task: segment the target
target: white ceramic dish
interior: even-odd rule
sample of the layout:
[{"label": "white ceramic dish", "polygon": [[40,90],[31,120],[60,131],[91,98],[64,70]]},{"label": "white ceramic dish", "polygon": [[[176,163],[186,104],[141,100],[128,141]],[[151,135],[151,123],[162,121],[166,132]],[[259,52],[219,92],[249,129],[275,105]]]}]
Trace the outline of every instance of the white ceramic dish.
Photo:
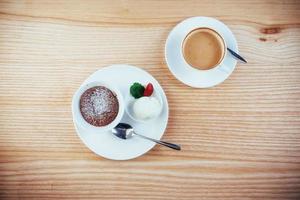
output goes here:
[{"label": "white ceramic dish", "polygon": [[[128,65],[111,65],[113,66],[106,67],[99,70],[94,73],[84,81],[82,85],[86,85],[89,83],[97,81],[104,82],[113,85],[121,92],[122,96],[124,96],[128,93],[130,85],[132,81],[141,82],[151,82],[162,99],[163,108],[161,113],[158,118],[148,123],[139,123],[133,120],[125,112],[120,122],[123,122],[131,124],[137,132],[156,139],[160,139],[164,133],[167,126],[169,112],[167,98],[162,88],[155,78],[145,71],[136,67]],[[142,155],[155,146],[155,143],[138,137],[134,137],[127,140],[123,140],[115,136],[109,131],[100,131],[98,132],[86,130],[77,124],[75,118],[76,113],[72,110],[73,120],[77,134],[85,145],[93,152],[105,158],[116,160],[126,160],[135,158]],[[72,101],[73,104],[76,101]]]},{"label": "white ceramic dish", "polygon": [[233,34],[227,26],[223,23],[213,18],[205,17],[193,17],[185,20],[176,25],[170,33],[167,39],[165,47],[165,58],[168,66],[173,75],[181,82],[192,87],[201,88],[205,88],[214,86],[221,83],[228,78],[235,68],[237,61],[227,52],[222,62],[217,66],[209,70],[202,70],[196,69],[189,65],[185,60],[183,56],[182,49],[182,44],[184,40],[188,33],[195,29],[200,28],[209,28],[214,30],[219,33],[224,40],[227,46],[234,51],[238,53],[238,49],[237,42]]},{"label": "white ceramic dish", "polygon": [[[111,84],[104,82],[96,81],[94,82],[88,82],[88,83],[81,86],[77,91],[73,97],[72,107],[72,111],[74,114],[74,119],[75,123],[83,129],[91,132],[93,131],[98,132],[102,132],[110,130],[116,126],[121,120],[124,114],[124,99],[120,91],[112,84]],[[98,127],[92,125],[85,121],[81,114],[79,105],[81,96],[87,89],[94,87],[95,86],[103,86],[111,90],[116,96],[118,100],[119,106],[119,108],[118,113],[116,117],[111,123],[106,126]]]},{"label": "white ceramic dish", "polygon": [[[136,100],[129,92],[125,98],[126,103],[125,110],[129,117],[130,117],[137,122],[142,123],[150,123],[158,117],[159,117],[160,113],[159,114],[157,117],[146,119],[145,120],[139,119],[136,117],[133,111],[133,106],[135,100]],[[161,95],[154,87],[153,95],[152,93],[151,97],[155,97],[159,102],[162,108],[163,105],[163,102],[161,96]],[[147,85],[145,84],[144,84],[142,85]]]}]

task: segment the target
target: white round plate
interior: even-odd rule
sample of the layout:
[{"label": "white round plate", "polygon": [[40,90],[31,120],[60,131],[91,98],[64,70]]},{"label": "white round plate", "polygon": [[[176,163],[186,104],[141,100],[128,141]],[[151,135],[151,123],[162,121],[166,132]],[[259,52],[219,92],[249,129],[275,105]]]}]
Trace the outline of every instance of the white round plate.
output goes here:
[{"label": "white round plate", "polygon": [[[162,88],[155,78],[145,71],[136,67],[128,65],[111,65],[113,66],[106,67],[99,70],[94,73],[82,83],[84,85],[90,82],[97,81],[113,83],[121,92],[124,98],[124,100],[129,91],[130,86],[135,82],[139,82],[143,84],[151,82],[153,85],[155,90],[161,95],[163,104],[163,109],[158,118],[148,123],[139,123],[131,119],[125,112],[121,122],[129,123],[133,126],[136,132],[156,139],[160,139],[164,133],[167,126],[169,109],[168,111],[168,104],[166,96]],[[99,155],[106,158],[116,160],[126,160],[135,158],[142,155],[155,146],[155,143],[138,137],[133,137],[127,140],[123,140],[113,135],[110,131],[102,132],[89,132],[83,129],[79,126],[73,120],[77,134],[83,142],[90,150]],[[74,120],[74,114],[72,111],[73,118]]]},{"label": "white round plate", "polygon": [[229,48],[238,53],[238,49],[237,42],[233,34],[227,26],[223,23],[213,18],[205,17],[193,17],[185,20],[176,25],[170,33],[167,39],[165,47],[165,58],[168,66],[173,75],[181,82],[192,87],[201,88],[205,88],[214,86],[222,82],[229,77],[229,76],[233,71],[235,67],[237,62],[230,54],[226,52],[224,59],[220,65],[212,69],[208,70],[199,70],[192,67],[185,61],[182,52],[182,44],[187,34],[193,30],[199,28],[206,27],[214,30],[220,34],[224,38],[225,42]]}]

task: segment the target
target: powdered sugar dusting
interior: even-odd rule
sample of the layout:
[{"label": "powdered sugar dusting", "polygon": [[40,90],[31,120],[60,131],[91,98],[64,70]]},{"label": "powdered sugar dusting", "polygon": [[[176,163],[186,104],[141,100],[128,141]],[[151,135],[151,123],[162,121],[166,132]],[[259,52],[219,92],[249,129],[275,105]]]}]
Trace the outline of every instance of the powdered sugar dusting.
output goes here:
[{"label": "powdered sugar dusting", "polygon": [[114,120],[117,115],[119,106],[118,101],[115,95],[108,88],[101,86],[96,86],[85,91],[82,95],[80,101],[80,109],[83,116],[86,121],[93,125],[98,126],[104,126],[110,123]]}]

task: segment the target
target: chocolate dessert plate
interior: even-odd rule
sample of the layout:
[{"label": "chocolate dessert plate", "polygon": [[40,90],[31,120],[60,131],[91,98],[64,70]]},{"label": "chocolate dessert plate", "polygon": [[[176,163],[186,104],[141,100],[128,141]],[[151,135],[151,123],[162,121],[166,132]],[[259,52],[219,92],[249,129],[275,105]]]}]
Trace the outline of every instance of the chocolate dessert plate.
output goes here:
[{"label": "chocolate dessert plate", "polygon": [[[156,90],[161,96],[163,107],[162,111],[159,117],[146,123],[142,123],[135,121],[124,112],[121,122],[124,122],[132,125],[136,131],[146,136],[156,139],[161,139],[161,138],[165,131],[167,126],[169,111],[167,98],[163,90],[163,89],[155,78],[147,72],[137,67],[126,65],[113,65],[111,66],[105,67],[95,72],[82,83],[82,86],[95,81],[107,82],[120,90],[125,100],[129,92],[129,89],[133,82],[147,83],[151,82]],[[76,132],[84,144],[92,151],[98,155],[109,159],[118,160],[126,160],[135,158],[144,154],[154,147],[156,143],[137,137],[126,140],[119,139],[109,131],[95,132],[88,131],[77,125],[73,119]],[[73,98],[72,107],[75,102]],[[74,120],[74,112],[72,112]]]}]

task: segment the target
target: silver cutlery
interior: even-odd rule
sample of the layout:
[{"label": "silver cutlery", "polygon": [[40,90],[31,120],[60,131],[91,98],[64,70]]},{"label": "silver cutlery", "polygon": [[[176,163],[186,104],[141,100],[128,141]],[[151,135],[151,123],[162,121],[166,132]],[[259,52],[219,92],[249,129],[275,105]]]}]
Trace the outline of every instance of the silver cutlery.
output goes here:
[{"label": "silver cutlery", "polygon": [[144,139],[146,139],[154,142],[165,146],[176,150],[181,150],[181,148],[179,145],[170,143],[168,142],[162,141],[147,137],[143,135],[138,134],[136,133],[131,125],[124,123],[119,123],[113,130],[112,128],[112,133],[116,136],[122,139],[128,139],[134,136],[135,135]]},{"label": "silver cutlery", "polygon": [[245,63],[247,63],[247,61],[241,56],[229,48],[227,46],[227,50],[237,59],[240,60]]}]

